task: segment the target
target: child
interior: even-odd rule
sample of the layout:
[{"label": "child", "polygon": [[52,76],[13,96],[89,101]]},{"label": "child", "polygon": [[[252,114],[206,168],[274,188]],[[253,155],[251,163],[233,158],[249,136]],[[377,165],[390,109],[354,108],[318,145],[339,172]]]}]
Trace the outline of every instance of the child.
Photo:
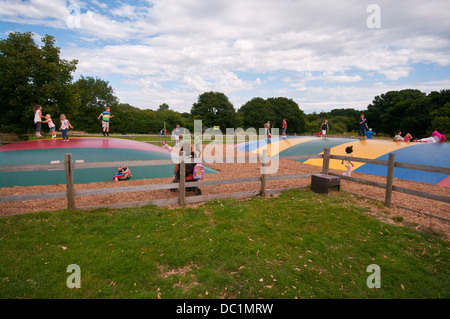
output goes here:
[{"label": "child", "polygon": [[368,128],[370,129],[366,132],[366,135],[368,139],[372,139],[372,136],[375,135],[376,135],[376,133],[372,131],[372,128]]},{"label": "child", "polygon": [[322,122],[321,128],[322,134],[322,138],[325,138],[327,133],[328,130],[329,132],[329,128],[328,121],[327,118],[324,122],[323,124]]},{"label": "child", "polygon": [[284,137],[286,137],[287,125],[286,119],[284,117],[282,127],[282,137],[286,138]]},{"label": "child", "polygon": [[56,136],[56,127],[51,118],[50,114],[47,114],[45,118],[47,119],[43,122],[46,122],[48,124],[51,135],[52,133],[52,138],[55,138]]},{"label": "child", "polygon": [[270,138],[270,127],[271,129],[270,121],[266,121],[268,122],[264,124],[265,133],[265,137],[268,138]]},{"label": "child", "polygon": [[347,169],[347,171],[342,174],[349,177],[351,176],[352,168],[355,165],[348,159],[353,156],[352,155],[351,153],[353,152],[353,146],[348,146],[350,147],[346,147],[346,158],[344,161],[343,159],[341,164],[343,164]]},{"label": "child", "polygon": [[404,138],[401,135],[401,130],[397,130],[396,133],[396,134],[393,139],[394,142],[402,141],[406,142],[410,142],[412,139],[412,137],[410,133],[407,133]]},{"label": "child", "polygon": [[169,146],[166,141],[162,141],[162,146],[160,146],[170,151],[172,150],[172,147]]},{"label": "child", "polygon": [[46,117],[42,116],[42,106],[40,105],[35,105],[33,109],[34,115],[35,113],[34,120],[34,121],[36,125],[36,136],[38,137],[42,137],[42,135],[40,133],[42,120],[41,122],[41,119]]},{"label": "child", "polygon": [[64,141],[69,141],[68,136],[68,131],[69,127],[73,129],[73,127],[70,123],[66,118],[65,114],[61,114],[60,118],[61,122],[61,124],[60,129],[62,134],[63,140]]},{"label": "child", "polygon": [[440,128],[437,128],[432,134],[432,136],[430,137],[417,140],[414,140],[414,142],[420,142],[437,143],[442,143],[446,141],[446,138],[443,132]]},{"label": "child", "polygon": [[110,118],[114,117],[114,115],[111,115],[109,107],[105,107],[105,111],[103,111],[98,117],[98,121],[102,116],[102,124],[103,132],[103,136],[109,136],[109,122]]},{"label": "child", "polygon": [[118,173],[117,173],[113,176],[113,180],[117,182],[117,181],[121,180],[125,180],[132,177],[131,172],[129,168],[125,166],[123,166],[118,168]]}]

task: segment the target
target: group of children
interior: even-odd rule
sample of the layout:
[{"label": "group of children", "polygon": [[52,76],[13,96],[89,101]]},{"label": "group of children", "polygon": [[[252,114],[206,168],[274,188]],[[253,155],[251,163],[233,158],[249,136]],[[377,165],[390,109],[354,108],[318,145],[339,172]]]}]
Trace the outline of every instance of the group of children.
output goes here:
[{"label": "group of children", "polygon": [[[270,121],[267,121],[264,125],[265,134],[265,138],[267,139],[271,139],[271,126]],[[286,135],[287,129],[287,123],[286,118],[283,118],[282,127],[282,138],[286,138],[288,136]]]},{"label": "group of children", "polygon": [[[56,126],[53,121],[50,114],[46,114],[46,116],[42,115],[42,105],[37,105],[33,108],[34,114],[34,121],[36,125],[36,137],[44,137],[40,134],[42,123],[47,123],[49,127],[50,132],[53,138],[57,137],[56,136]],[[73,129],[73,127],[68,120],[64,114],[60,114],[60,126],[59,130],[60,130],[64,141],[69,141],[68,135],[68,131],[69,127]]]},{"label": "group of children", "polygon": [[[403,137],[401,130],[397,130],[395,135],[392,141],[399,142],[410,142],[441,143],[447,140],[441,129],[437,128],[432,134],[431,137],[413,140],[412,134],[408,133]],[[42,123],[47,123],[53,138],[56,138],[56,126],[51,118],[51,114],[42,115],[42,105],[36,105],[33,110],[34,112],[34,121],[36,125],[36,137],[43,137],[40,133]],[[359,120],[359,136],[364,139],[369,138],[370,140],[375,133],[367,126],[367,119],[364,118],[364,113]],[[109,120],[115,115],[111,115],[109,107],[105,107],[105,111],[98,116],[98,120],[102,119],[103,136],[109,136]],[[346,155],[341,164],[345,166],[348,170],[342,174],[346,176],[351,176],[352,169],[354,166],[350,159],[353,152],[353,145],[346,148]],[[63,113],[60,117],[61,124],[59,130],[60,130],[64,141],[69,141],[68,134],[68,129],[73,127]],[[116,181],[131,178],[131,171],[126,167],[120,167],[117,174],[112,178]],[[194,156],[200,157],[201,153],[200,139],[197,133],[194,139],[195,149],[193,152]],[[175,138],[176,146],[178,146],[182,137],[179,124],[172,133]],[[321,136],[325,138],[329,129],[328,119],[321,124]],[[266,138],[270,138],[270,122],[269,121],[264,125]],[[282,136],[286,136],[286,132],[287,126],[286,119],[283,119],[283,132]],[[172,150],[172,148],[164,140],[161,147]]]},{"label": "group of children", "polygon": [[[436,128],[434,132],[432,133],[431,137],[420,139],[413,140],[412,134],[408,133],[403,137],[401,130],[397,130],[395,136],[393,140],[395,142],[405,142],[428,143],[442,143],[446,141],[446,138],[441,128]],[[346,152],[345,159],[340,163],[347,168],[347,171],[342,174],[346,176],[351,176],[352,169],[354,166],[350,159],[352,156],[353,150],[353,146],[348,146],[350,147],[346,147]]]},{"label": "group of children", "polygon": [[[43,137],[40,133],[42,127],[42,123],[47,123],[51,134],[52,138],[56,138],[56,126],[53,121],[50,114],[42,115],[42,105],[37,105],[33,108],[34,116],[34,122],[36,126],[36,137]],[[98,120],[102,119],[103,136],[109,136],[109,119],[115,116],[110,114],[110,107],[106,107],[104,112],[103,112],[98,116]],[[62,135],[63,141],[69,141],[68,134],[68,130],[69,128],[73,129],[73,127],[70,123],[65,114],[61,114],[60,117],[61,124],[59,129]]]},{"label": "group of children", "polygon": [[431,136],[426,138],[418,139],[413,140],[412,134],[408,133],[403,137],[402,136],[402,132],[401,130],[397,130],[393,140],[395,142],[406,142],[427,143],[442,143],[446,141],[446,138],[441,128],[436,128],[433,132]]}]

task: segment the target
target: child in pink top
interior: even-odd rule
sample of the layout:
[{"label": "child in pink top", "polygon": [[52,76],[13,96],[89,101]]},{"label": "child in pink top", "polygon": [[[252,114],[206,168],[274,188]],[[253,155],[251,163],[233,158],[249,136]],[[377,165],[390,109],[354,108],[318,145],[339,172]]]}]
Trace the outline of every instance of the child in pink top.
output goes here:
[{"label": "child in pink top", "polygon": [[432,134],[432,136],[430,137],[417,140],[413,141],[415,142],[419,142],[436,143],[442,143],[446,141],[446,137],[445,136],[440,128],[437,128]]}]

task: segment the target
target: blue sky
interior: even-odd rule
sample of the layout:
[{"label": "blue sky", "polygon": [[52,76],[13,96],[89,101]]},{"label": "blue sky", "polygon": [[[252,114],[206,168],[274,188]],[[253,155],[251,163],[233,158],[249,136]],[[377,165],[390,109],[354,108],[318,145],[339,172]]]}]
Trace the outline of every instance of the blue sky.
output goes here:
[{"label": "blue sky", "polygon": [[[167,103],[175,111],[188,112],[201,93],[208,91],[218,91],[226,94],[237,109],[255,96],[264,98],[281,96],[292,98],[307,113],[318,112],[347,107],[364,110],[375,96],[394,90],[413,88],[427,93],[450,88],[450,20],[447,16],[450,11],[450,2],[438,0],[425,1],[409,0],[384,1],[346,0],[341,1],[261,0],[167,0],[130,1],[0,0],[0,38],[6,38],[10,32],[34,32],[37,44],[44,34],[53,35],[64,59],[79,59],[75,80],[82,75],[97,77],[109,82],[121,102],[141,108],[157,109],[160,104]],[[375,3],[377,10],[367,10]]]}]

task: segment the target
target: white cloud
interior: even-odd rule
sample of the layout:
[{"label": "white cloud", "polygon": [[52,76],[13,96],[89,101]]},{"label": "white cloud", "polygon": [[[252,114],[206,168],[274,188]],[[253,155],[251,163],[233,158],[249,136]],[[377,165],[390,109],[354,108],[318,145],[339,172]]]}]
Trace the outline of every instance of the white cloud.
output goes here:
[{"label": "white cloud", "polygon": [[[405,81],[410,75],[415,63],[436,64],[443,67],[450,67],[450,21],[447,17],[450,2],[435,0],[424,2],[416,0],[378,1],[381,11],[381,29],[369,29],[366,24],[367,15],[366,8],[372,2],[357,0],[337,1],[245,0],[158,0],[143,2],[102,2],[96,0],[73,2],[82,8],[81,28],[70,30],[80,41],[77,48],[72,45],[61,53],[66,58],[80,60],[77,74],[92,75],[107,79],[112,75],[123,77],[125,84],[133,83],[137,87],[130,93],[119,87],[116,91],[123,102],[133,101],[140,107],[171,101],[179,108],[186,108],[200,92],[211,90],[222,91],[240,103],[247,94],[289,94],[298,101],[306,103],[305,98],[310,99],[309,106],[337,103],[366,106],[368,97],[380,94],[380,85],[370,81]],[[67,2],[63,0],[50,1],[38,0],[22,1],[4,0],[0,13],[0,19],[4,21],[48,26],[67,31]],[[240,73],[255,74],[253,79],[242,79]],[[391,84],[384,87],[388,90],[396,85]],[[94,48],[94,43],[103,43]],[[310,87],[321,83],[321,87]],[[263,74],[271,76],[262,79]],[[443,87],[436,83],[438,89]]]}]

